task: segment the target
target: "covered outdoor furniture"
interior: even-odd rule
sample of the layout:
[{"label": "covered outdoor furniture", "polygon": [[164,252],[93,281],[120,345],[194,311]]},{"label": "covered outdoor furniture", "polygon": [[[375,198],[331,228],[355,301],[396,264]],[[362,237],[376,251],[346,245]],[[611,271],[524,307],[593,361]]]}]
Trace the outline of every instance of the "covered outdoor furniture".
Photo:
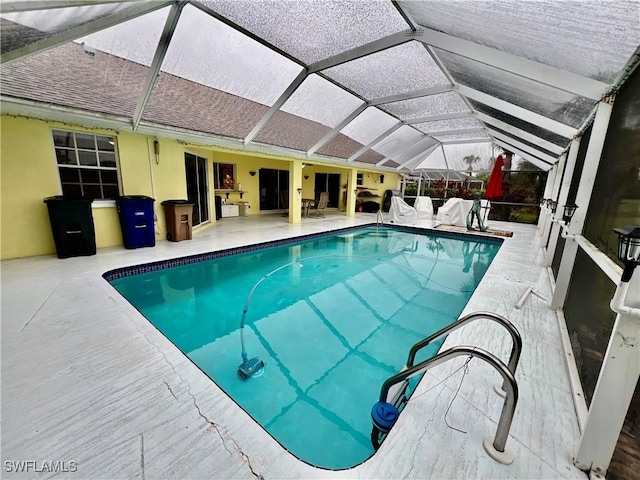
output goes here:
[{"label": "covered outdoor furniture", "polygon": [[401,197],[393,196],[391,199],[389,214],[389,220],[394,223],[416,223],[418,215],[416,209],[405,202]]},{"label": "covered outdoor furniture", "polygon": [[[473,205],[473,200],[466,200],[459,198],[450,198],[438,210],[436,221],[437,223],[465,227],[467,226],[467,217]],[[488,206],[488,200],[482,199],[481,204],[482,210],[480,215],[484,217],[485,210]]]},{"label": "covered outdoor furniture", "polygon": [[432,219],[433,215],[433,206],[432,201],[430,197],[422,196],[418,196],[415,201],[414,206],[417,212],[417,219]]}]

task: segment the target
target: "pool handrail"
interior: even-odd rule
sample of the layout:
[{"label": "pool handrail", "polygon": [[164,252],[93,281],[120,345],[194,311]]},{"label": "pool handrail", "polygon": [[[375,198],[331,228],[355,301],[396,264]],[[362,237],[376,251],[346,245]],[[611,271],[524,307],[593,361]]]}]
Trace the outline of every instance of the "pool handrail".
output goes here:
[{"label": "pool handrail", "polygon": [[[418,351],[427,346],[434,341],[474,321],[484,319],[494,321],[506,328],[513,340],[513,344],[508,363],[508,367],[511,373],[515,375],[516,370],[522,350],[522,338],[517,328],[507,319],[495,313],[482,311],[469,314],[463,317],[413,345],[410,349],[406,365],[406,369],[414,366],[415,357]],[[506,391],[506,380],[502,386],[502,391]]]},{"label": "pool handrail", "polygon": [[[496,432],[492,445],[497,452],[504,453],[506,444],[518,399],[518,387],[514,376],[510,369],[496,356],[480,348],[468,346],[454,346],[436,355],[390,377],[383,383],[379,398],[379,402],[386,402],[390,388],[394,385],[407,380],[411,377],[425,372],[432,367],[436,366],[456,357],[466,355],[481,359],[496,369],[503,378],[506,389],[506,394]],[[373,438],[376,427],[372,433]],[[494,459],[496,458],[489,452]]]}]

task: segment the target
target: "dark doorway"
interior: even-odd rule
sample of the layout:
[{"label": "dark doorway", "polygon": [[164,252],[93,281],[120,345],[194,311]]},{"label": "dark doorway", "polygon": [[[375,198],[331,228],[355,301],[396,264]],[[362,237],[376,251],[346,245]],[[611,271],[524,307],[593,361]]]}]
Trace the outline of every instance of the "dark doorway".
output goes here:
[{"label": "dark doorway", "polygon": [[328,208],[339,208],[340,188],[340,174],[326,173],[315,173],[315,199],[318,200],[321,192],[329,192],[329,197]]},{"label": "dark doorway", "polygon": [[192,223],[194,226],[209,221],[209,210],[207,180],[207,159],[191,154],[185,152],[185,164],[187,191],[187,197],[189,202],[194,204],[193,210]]},{"label": "dark doorway", "polygon": [[259,171],[260,207],[260,211],[275,211],[288,209],[289,187],[289,171],[283,170],[261,168]]}]

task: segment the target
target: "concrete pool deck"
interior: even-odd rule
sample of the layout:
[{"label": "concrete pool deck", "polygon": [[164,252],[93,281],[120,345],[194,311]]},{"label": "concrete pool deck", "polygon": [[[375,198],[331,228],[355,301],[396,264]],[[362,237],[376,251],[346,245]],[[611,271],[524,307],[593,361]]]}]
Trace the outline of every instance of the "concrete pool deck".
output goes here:
[{"label": "concrete pool deck", "polygon": [[[2,478],[53,478],[49,461],[74,471],[56,474],[65,478],[487,478],[588,478],[571,461],[581,435],[557,315],[541,298],[530,295],[521,310],[514,307],[527,287],[532,286],[544,297],[551,298],[551,286],[535,226],[490,221],[491,228],[514,231],[514,237],[506,239],[463,313],[484,310],[504,315],[518,327],[523,339],[523,351],[516,377],[521,393],[506,449],[516,454],[513,465],[501,465],[490,458],[481,446],[484,437],[494,435],[504,400],[492,390],[501,380],[495,371],[473,359],[446,420],[465,434],[446,426],[444,415],[461,382],[463,370],[439,383],[464,363],[464,357],[432,369],[425,377],[378,453],[357,467],[339,472],[314,468],[289,454],[109,285],[101,275],[111,269],[372,222],[375,214],[357,214],[356,218],[330,214],[323,218],[305,218],[300,225],[290,225],[279,215],[226,218],[194,235],[194,240],[175,243],[160,241],[155,247],[132,250],[117,247],[98,250],[98,255],[61,260],[49,255],[1,262],[2,336]],[[483,320],[451,334],[443,347],[465,344],[488,349],[506,362],[512,344],[507,332]],[[28,472],[15,472],[18,461],[33,461]],[[429,220],[416,225],[433,226]]]}]

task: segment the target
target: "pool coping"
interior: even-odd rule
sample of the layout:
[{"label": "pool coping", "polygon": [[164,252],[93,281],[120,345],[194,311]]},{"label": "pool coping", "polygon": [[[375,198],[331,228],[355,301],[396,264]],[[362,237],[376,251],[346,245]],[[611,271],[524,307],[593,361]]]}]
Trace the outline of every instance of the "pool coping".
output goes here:
[{"label": "pool coping", "polygon": [[365,228],[376,227],[401,231],[411,233],[428,234],[442,238],[459,239],[480,238],[488,243],[494,243],[502,245],[504,238],[488,235],[478,235],[478,233],[465,233],[442,231],[430,228],[423,228],[405,225],[395,225],[370,223],[336,229],[318,233],[314,233],[246,245],[169,259],[158,261],[116,268],[103,273],[102,277],[109,282],[114,280],[139,274],[162,270],[170,268],[198,263],[238,254],[248,253],[272,247],[289,245],[313,239],[333,236],[342,232],[348,232]]}]

